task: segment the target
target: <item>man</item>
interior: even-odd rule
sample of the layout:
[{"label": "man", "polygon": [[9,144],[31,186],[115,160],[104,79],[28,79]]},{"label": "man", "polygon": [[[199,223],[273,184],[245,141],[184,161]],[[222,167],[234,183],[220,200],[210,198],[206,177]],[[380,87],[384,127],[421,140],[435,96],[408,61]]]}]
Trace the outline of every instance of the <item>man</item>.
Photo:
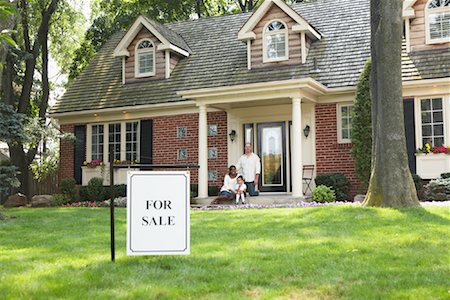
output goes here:
[{"label": "man", "polygon": [[259,192],[257,191],[260,173],[261,171],[261,164],[260,159],[252,150],[252,145],[249,143],[245,143],[245,154],[240,157],[236,165],[239,174],[242,174],[244,178],[246,186],[247,186],[247,190],[251,196],[258,196]]}]

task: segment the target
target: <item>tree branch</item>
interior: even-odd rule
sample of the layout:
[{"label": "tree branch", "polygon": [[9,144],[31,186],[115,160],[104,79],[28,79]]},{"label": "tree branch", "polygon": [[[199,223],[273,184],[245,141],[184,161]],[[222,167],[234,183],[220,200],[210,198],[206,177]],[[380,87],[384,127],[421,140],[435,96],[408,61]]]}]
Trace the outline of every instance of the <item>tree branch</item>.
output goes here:
[{"label": "tree branch", "polygon": [[28,18],[27,1],[25,0],[21,0],[20,2],[21,14],[20,12],[23,32],[23,36],[25,45],[25,48],[26,52],[30,53],[31,51],[31,45],[29,33]]},{"label": "tree branch", "polygon": [[[44,36],[48,35],[49,25],[51,18],[57,7],[59,0],[52,0],[47,9],[43,10],[41,23],[38,30],[37,37],[34,42],[33,46],[30,53],[31,57],[26,60],[26,67],[23,82],[22,88],[22,92],[19,99],[19,103],[18,112],[26,114],[30,111],[30,98],[33,85],[34,81],[33,78],[36,65],[36,60],[39,54]],[[28,23],[25,23],[22,25],[28,27]],[[28,22],[25,17],[24,21]]]}]

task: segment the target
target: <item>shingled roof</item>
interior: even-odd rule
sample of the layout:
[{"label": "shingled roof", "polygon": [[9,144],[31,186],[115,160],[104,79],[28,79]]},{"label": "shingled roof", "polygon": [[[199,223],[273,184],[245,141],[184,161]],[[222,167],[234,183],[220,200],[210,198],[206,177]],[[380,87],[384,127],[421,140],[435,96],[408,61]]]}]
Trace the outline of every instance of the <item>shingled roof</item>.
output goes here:
[{"label": "shingled roof", "polygon": [[[181,59],[168,79],[122,85],[122,59],[113,57],[113,51],[123,36],[123,32],[115,34],[101,49],[91,63],[58,101],[50,112],[57,113],[138,105],[186,101],[177,95],[177,91],[252,83],[311,77],[328,87],[342,87],[355,86],[361,70],[370,53],[370,21],[369,0],[318,0],[313,2],[293,4],[292,8],[323,34],[322,39],[311,44],[306,64],[297,65],[273,66],[248,70],[246,44],[238,40],[237,33],[251,14],[245,13],[205,18],[189,21],[167,24],[163,26],[178,35],[189,47],[192,53],[189,57]],[[403,81],[447,77],[450,67],[450,52],[445,50],[432,50],[403,55]]]}]

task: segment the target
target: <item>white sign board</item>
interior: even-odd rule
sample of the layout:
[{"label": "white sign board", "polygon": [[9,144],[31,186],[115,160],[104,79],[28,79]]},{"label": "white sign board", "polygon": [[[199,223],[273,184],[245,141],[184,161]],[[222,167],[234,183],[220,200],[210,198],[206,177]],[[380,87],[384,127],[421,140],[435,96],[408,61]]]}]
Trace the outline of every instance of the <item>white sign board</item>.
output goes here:
[{"label": "white sign board", "polygon": [[190,203],[190,174],[186,171],[136,171],[134,172],[128,172],[127,181],[127,255],[135,256],[138,255],[167,255],[190,254],[190,219],[189,215]]}]

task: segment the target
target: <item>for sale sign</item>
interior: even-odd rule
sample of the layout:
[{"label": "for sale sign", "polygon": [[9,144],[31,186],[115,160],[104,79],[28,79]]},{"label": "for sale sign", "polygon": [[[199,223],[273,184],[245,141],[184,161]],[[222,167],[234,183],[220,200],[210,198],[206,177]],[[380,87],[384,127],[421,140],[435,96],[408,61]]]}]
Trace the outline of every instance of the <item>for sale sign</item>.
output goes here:
[{"label": "for sale sign", "polygon": [[190,192],[190,177],[189,172],[181,171],[138,171],[136,172],[128,172],[127,185],[127,255],[167,255],[190,254],[190,220],[189,216]]}]

